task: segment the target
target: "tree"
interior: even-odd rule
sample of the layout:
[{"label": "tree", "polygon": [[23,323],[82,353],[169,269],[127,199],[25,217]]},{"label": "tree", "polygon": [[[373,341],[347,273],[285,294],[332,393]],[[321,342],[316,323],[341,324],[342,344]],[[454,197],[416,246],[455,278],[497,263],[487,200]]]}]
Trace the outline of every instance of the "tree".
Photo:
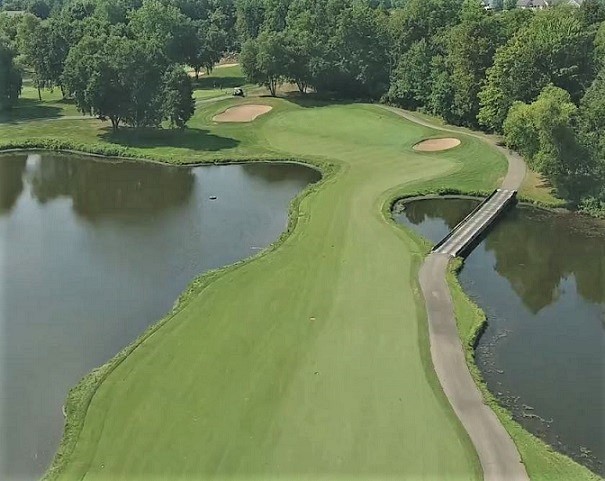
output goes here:
[{"label": "tree", "polygon": [[[601,173],[605,175],[605,65],[600,71],[596,78],[580,102],[579,117],[579,129],[582,142],[588,149],[595,160],[600,162]],[[598,179],[605,181],[605,177],[602,176]]]},{"label": "tree", "polygon": [[195,73],[195,79],[199,78],[200,71],[203,67],[208,73],[212,72],[213,67],[222,57],[227,45],[227,33],[219,27],[210,21],[199,21],[197,24],[197,34],[185,48],[185,61],[192,66]]},{"label": "tree", "polygon": [[183,128],[187,122],[192,116],[195,110],[195,101],[193,97],[193,91],[190,77],[180,66],[173,66],[167,70],[163,77],[162,84],[162,97],[163,101],[162,108],[162,112],[165,119],[168,120],[173,127]]},{"label": "tree", "polygon": [[32,69],[32,79],[35,86],[37,88],[39,100],[41,100],[41,89],[45,88],[48,84],[48,79],[49,75],[47,70],[48,66],[46,60],[45,52],[47,48],[47,44],[41,26],[41,20],[31,14],[24,15],[18,28],[17,41],[25,64]]},{"label": "tree", "polygon": [[21,92],[22,84],[22,80],[21,73],[14,63],[14,51],[10,49],[8,39],[0,37],[0,111],[10,110],[16,102]]},{"label": "tree", "polygon": [[378,98],[388,90],[389,80],[389,50],[388,19],[383,11],[355,2],[348,8],[343,9],[337,19],[337,24],[330,43],[330,47],[336,54],[339,73],[338,79],[335,85],[329,85],[330,89],[345,95]]},{"label": "tree", "polygon": [[605,67],[605,22],[602,22],[597,32],[595,37],[594,48],[594,54],[595,62],[598,68],[602,68]]},{"label": "tree", "polygon": [[36,35],[47,39],[44,50],[37,54],[45,56],[42,60],[44,66],[45,84],[51,88],[57,86],[59,87],[63,95],[65,95],[62,79],[62,75],[65,63],[70,47],[62,31],[62,24],[51,17],[48,21],[42,22],[41,29]]},{"label": "tree", "polygon": [[543,88],[550,83],[569,92],[573,100],[577,101],[581,98],[593,75],[592,37],[568,8],[559,7],[537,13],[529,24],[496,53],[493,66],[487,71],[487,81],[479,95],[481,106],[479,114],[479,123],[491,130],[500,131],[509,109],[515,100],[526,102],[534,100]]},{"label": "tree", "polygon": [[133,37],[148,44],[155,52],[160,52],[171,62],[184,63],[186,59],[187,46],[192,42],[197,34],[196,28],[192,21],[180,12],[178,8],[173,5],[163,3],[158,0],[144,0],[141,7],[131,13],[129,26]]},{"label": "tree", "polygon": [[444,30],[458,23],[464,0],[408,0],[403,8],[393,11],[390,17],[389,24],[390,35],[393,39],[392,52],[396,62],[399,56],[409,49],[413,43],[423,39],[428,40],[436,36]]},{"label": "tree", "polygon": [[32,15],[25,15],[19,27],[18,36],[19,49],[23,55],[24,63],[33,70],[34,84],[38,90],[38,97],[41,101],[40,89],[59,87],[63,93],[63,83],[61,77],[70,46],[65,35],[65,26],[61,21],[51,18],[42,21]]},{"label": "tree", "polygon": [[51,11],[51,7],[46,1],[42,0],[33,0],[28,4],[27,11],[32,14],[41,19],[45,19],[49,17]]},{"label": "tree", "polygon": [[308,88],[313,82],[311,63],[313,48],[313,42],[311,37],[305,32],[301,32],[297,33],[290,30],[287,30],[284,36],[285,46],[287,53],[288,61],[285,67],[285,75],[288,80],[296,84],[301,93],[306,93]]},{"label": "tree", "polygon": [[526,157],[530,166],[547,177],[559,190],[564,197],[578,201],[591,183],[591,177],[594,172],[594,164],[578,141],[574,127],[576,122],[578,110],[567,91],[549,84],[542,91],[534,103],[528,104],[517,102],[512,106],[504,123],[504,134],[508,146],[516,149]]},{"label": "tree", "polygon": [[264,31],[255,39],[250,39],[244,45],[240,57],[240,61],[243,70],[249,81],[259,84],[268,88],[272,96],[276,96],[277,88],[286,78],[287,72],[285,67],[288,60],[288,51],[285,47],[284,36],[282,32],[274,32]]},{"label": "tree", "polygon": [[511,10],[515,9],[517,4],[517,0],[504,0],[503,6],[504,10]]},{"label": "tree", "polygon": [[236,28],[243,48],[243,44],[248,40],[257,38],[260,33],[264,20],[265,9],[264,2],[257,0],[237,0],[236,5]]},{"label": "tree", "polygon": [[70,50],[65,66],[64,77],[65,85],[74,97],[77,107],[81,112],[110,119],[114,131],[118,130],[119,125],[123,122],[135,127],[150,126],[158,126],[162,120],[161,79],[166,67],[157,56],[147,50],[141,43],[131,39],[111,35],[98,37],[84,37],[80,43]]},{"label": "tree", "polygon": [[580,6],[578,10],[579,18],[583,25],[588,26],[598,24],[601,22],[605,21],[605,0],[585,0]]},{"label": "tree", "polygon": [[502,25],[502,16],[489,14],[477,3],[468,1],[465,5],[461,15],[461,23],[448,30],[445,34],[445,63],[444,68],[448,70],[453,96],[451,105],[444,105],[441,110],[436,113],[454,123],[473,127],[477,126],[477,117],[480,105],[478,96],[486,71],[492,64],[495,52],[506,40]]},{"label": "tree", "polygon": [[291,50],[290,54],[292,60],[288,68],[288,79],[300,85],[299,89],[311,86],[318,90],[332,90],[340,79],[341,71],[339,64],[339,53],[333,43],[333,37],[340,13],[349,5],[348,0],[292,0],[287,17],[287,37]]},{"label": "tree", "polygon": [[403,107],[415,109],[428,104],[432,89],[432,69],[431,67],[433,52],[430,46],[425,39],[421,39],[413,44],[408,51],[403,54],[399,60],[396,68],[392,75],[391,84],[387,97],[389,101]]},{"label": "tree", "polygon": [[286,27],[286,19],[290,5],[293,0],[264,0],[264,19],[262,29],[273,31],[283,31]]}]

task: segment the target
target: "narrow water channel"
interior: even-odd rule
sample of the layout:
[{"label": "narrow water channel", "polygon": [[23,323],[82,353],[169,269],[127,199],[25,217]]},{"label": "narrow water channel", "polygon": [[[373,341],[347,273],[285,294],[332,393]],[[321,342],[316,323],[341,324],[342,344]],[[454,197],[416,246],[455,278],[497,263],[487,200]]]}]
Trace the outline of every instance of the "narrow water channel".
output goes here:
[{"label": "narrow water channel", "polygon": [[[604,475],[605,447],[605,252],[605,224],[570,214],[557,214],[533,208],[518,206],[507,213],[468,257],[460,274],[460,281],[465,291],[487,314],[488,326],[477,347],[476,361],[492,393],[513,412],[515,419],[531,432],[599,474]],[[477,201],[465,199],[429,199],[397,204],[394,213],[395,219],[436,243],[477,205]]]},{"label": "narrow water channel", "polygon": [[0,156],[0,481],[26,481],[40,479],[58,446],[64,421],[61,409],[69,389],[86,373],[104,363],[170,310],[177,297],[198,274],[252,256],[275,240],[286,227],[289,202],[304,188],[321,177],[317,171],[295,164],[258,164],[177,168],[146,163],[102,161],[72,156],[41,154]]}]

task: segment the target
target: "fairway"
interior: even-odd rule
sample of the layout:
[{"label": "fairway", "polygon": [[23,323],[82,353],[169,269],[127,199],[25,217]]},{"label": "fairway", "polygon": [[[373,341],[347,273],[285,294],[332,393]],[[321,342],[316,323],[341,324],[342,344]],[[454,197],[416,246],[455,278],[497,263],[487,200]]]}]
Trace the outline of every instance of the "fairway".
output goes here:
[{"label": "fairway", "polygon": [[480,479],[480,470],[474,450],[442,394],[430,366],[424,311],[418,297],[416,276],[422,250],[405,232],[383,217],[382,208],[397,190],[440,178],[460,183],[467,164],[484,171],[483,181],[465,187],[490,189],[505,170],[505,159],[475,139],[465,138],[461,148],[437,155],[415,154],[411,146],[434,133],[430,129],[403,121],[390,112],[362,105],[303,108],[284,104],[281,111],[267,115],[259,125],[257,141],[282,157],[334,162],[338,171],[300,201],[296,229],[277,250],[219,275],[112,372],[95,394],[73,456],[61,479],[272,479],[337,478]]}]

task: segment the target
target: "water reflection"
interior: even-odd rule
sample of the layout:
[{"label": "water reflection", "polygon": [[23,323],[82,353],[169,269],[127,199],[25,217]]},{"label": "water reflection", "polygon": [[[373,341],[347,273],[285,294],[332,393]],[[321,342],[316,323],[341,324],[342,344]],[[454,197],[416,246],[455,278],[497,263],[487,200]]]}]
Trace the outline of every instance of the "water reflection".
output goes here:
[{"label": "water reflection", "polygon": [[85,161],[68,156],[45,156],[44,161],[38,155],[31,155],[27,162],[27,179],[32,188],[32,193],[42,204],[60,197],[68,197],[72,199],[74,210],[84,218],[93,221],[101,217],[126,211],[153,212],[184,203],[190,196],[195,181],[191,169],[144,164],[135,162]]},{"label": "water reflection", "polygon": [[562,280],[571,276],[575,277],[577,292],[586,301],[597,303],[605,302],[605,241],[602,228],[598,228],[596,224],[576,216],[564,215],[555,215],[536,209],[518,209],[510,212],[505,224],[505,228],[496,229],[486,240],[486,249],[494,252],[496,260],[495,269],[507,279],[528,308],[534,313],[554,303],[560,297]]},{"label": "water reflection", "polygon": [[[515,418],[532,432],[593,470],[602,474],[605,457],[605,421],[601,412],[605,401],[605,263],[605,226],[599,222],[567,214],[555,214],[537,209],[517,207],[508,212],[468,257],[460,274],[460,281],[464,289],[487,313],[489,324],[478,345],[476,359],[490,390],[513,411]],[[436,244],[477,205],[477,201],[436,199],[411,202],[395,217],[398,221],[415,229]]]},{"label": "water reflection", "polygon": [[[438,236],[431,236],[430,240],[436,243],[442,238],[441,233],[450,231],[465,217],[465,213],[466,208],[462,209],[457,200],[453,203],[444,202],[440,200],[424,200],[421,202],[412,202],[400,205],[405,209],[405,216],[408,221],[417,226],[421,224],[425,224],[428,220],[437,220],[436,226],[439,230]],[[479,203],[474,200],[470,199],[461,201],[468,205],[469,212]],[[444,225],[448,229],[443,229]]]},{"label": "water reflection", "polygon": [[0,181],[2,188],[0,218],[0,481],[33,480],[40,477],[56,449],[64,421],[60,410],[68,390],[86,373],[107,360],[167,312],[188,283],[200,273],[251,256],[276,239],[286,226],[289,203],[308,183],[319,180],[319,173],[298,165],[265,164],[203,167],[190,169],[129,162],[105,162],[72,156],[46,154],[0,156]]},{"label": "water reflection", "polygon": [[21,158],[17,158],[7,162],[0,162],[0,216],[12,209],[23,190],[24,185],[23,180],[23,174],[25,170],[26,162],[26,157],[24,156]]}]

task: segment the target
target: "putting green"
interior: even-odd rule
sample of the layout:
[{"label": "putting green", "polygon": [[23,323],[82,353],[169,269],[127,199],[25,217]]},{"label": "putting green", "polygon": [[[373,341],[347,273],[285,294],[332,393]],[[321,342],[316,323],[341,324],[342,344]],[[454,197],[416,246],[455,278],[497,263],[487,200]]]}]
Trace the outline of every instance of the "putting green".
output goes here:
[{"label": "putting green", "polygon": [[462,146],[450,152],[416,155],[413,144],[436,133],[375,107],[359,105],[304,108],[283,102],[277,112],[252,126],[256,142],[282,157],[334,162],[338,171],[300,201],[297,227],[275,251],[220,274],[119,365],[100,386],[92,400],[78,442],[59,479],[73,480],[312,479],[480,479],[481,473],[476,454],[445,399],[430,366],[425,319],[416,281],[422,249],[408,234],[384,217],[383,206],[397,193],[422,187],[455,187],[471,190],[492,188],[506,169],[505,159],[478,140],[462,136]]}]

